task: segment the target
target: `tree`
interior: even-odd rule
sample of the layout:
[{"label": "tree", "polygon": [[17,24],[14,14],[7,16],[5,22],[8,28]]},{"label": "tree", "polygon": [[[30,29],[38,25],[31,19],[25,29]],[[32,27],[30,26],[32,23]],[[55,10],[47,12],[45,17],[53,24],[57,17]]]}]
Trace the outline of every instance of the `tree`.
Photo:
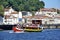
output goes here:
[{"label": "tree", "polygon": [[[19,11],[36,11],[39,10],[40,8],[44,8],[45,5],[43,1],[39,1],[39,0],[6,0],[5,4],[9,4],[9,6],[12,6],[15,10],[19,9]],[[17,9],[14,8],[16,7]],[[16,7],[17,6],[17,7]]]},{"label": "tree", "polygon": [[0,0],[0,5],[1,3],[4,7],[9,6],[10,8],[10,6],[14,8],[16,11],[18,9],[20,11],[36,11],[40,9],[40,8],[44,8],[45,5],[43,1],[35,0]]},{"label": "tree", "polygon": [[28,11],[32,12],[33,11],[37,11],[41,8],[44,8],[45,5],[43,1],[35,0],[0,0],[0,4],[4,6],[5,9],[8,5],[9,8],[11,6],[14,10],[19,11]]},{"label": "tree", "polygon": [[4,7],[5,9],[8,5],[8,2],[3,2],[3,4],[2,4]]},{"label": "tree", "polygon": [[4,12],[4,8],[1,4],[0,7],[0,16],[2,16],[3,18]]}]

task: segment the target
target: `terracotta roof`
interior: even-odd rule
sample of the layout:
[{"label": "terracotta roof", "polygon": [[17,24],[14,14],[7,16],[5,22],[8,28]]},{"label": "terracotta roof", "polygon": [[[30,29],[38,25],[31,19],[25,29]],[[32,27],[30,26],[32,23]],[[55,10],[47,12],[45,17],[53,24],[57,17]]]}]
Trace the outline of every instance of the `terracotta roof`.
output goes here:
[{"label": "terracotta roof", "polygon": [[13,18],[18,18],[14,16],[13,16]]},{"label": "terracotta roof", "polygon": [[57,11],[51,8],[43,8],[39,10],[42,11],[47,11],[53,12]]},{"label": "terracotta roof", "polygon": [[22,18],[32,18],[34,16],[22,16]]},{"label": "terracotta roof", "polygon": [[10,18],[11,15],[5,15],[5,19]]},{"label": "terracotta roof", "polygon": [[[5,15],[5,19],[9,19],[11,16],[12,15]],[[12,18],[16,18],[18,17],[12,16]]]},{"label": "terracotta roof", "polygon": [[60,16],[56,16],[58,17],[54,17],[56,18],[60,18]]},{"label": "terracotta roof", "polygon": [[40,19],[43,19],[49,17],[47,16],[39,16],[37,15],[32,18]]},{"label": "terracotta roof", "polygon": [[5,15],[6,17],[10,17],[12,15]]},{"label": "terracotta roof", "polygon": [[52,19],[54,17],[47,17],[48,19]]},{"label": "terracotta roof", "polygon": [[4,9],[4,11],[9,11],[9,9]]},{"label": "terracotta roof", "polygon": [[43,19],[49,17],[47,16],[36,15],[34,16],[29,16],[27,17],[23,16],[23,18],[28,18],[33,19],[31,18],[39,19]]},{"label": "terracotta roof", "polygon": [[19,12],[15,11],[10,14],[19,14],[17,13]]},{"label": "terracotta roof", "polygon": [[11,8],[8,7],[3,10],[6,11],[7,11]]}]

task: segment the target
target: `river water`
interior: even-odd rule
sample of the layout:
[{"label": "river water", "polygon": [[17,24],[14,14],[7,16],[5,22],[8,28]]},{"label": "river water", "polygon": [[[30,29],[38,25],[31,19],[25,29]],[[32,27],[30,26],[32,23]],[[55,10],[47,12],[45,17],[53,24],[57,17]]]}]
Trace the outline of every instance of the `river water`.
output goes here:
[{"label": "river water", "polygon": [[8,33],[10,32],[12,31],[0,31],[0,40],[60,40],[60,29],[45,29],[41,32],[30,32],[18,33]]}]

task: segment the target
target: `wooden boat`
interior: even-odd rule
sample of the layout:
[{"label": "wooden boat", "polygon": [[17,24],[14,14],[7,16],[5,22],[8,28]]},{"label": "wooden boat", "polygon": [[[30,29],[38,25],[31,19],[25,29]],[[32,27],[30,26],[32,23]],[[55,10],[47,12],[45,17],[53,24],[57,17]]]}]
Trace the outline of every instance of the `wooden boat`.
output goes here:
[{"label": "wooden boat", "polygon": [[24,28],[24,31],[31,32],[38,32],[42,31],[42,28],[38,27],[38,25],[33,24],[31,25],[25,25],[27,26],[22,28]]},{"label": "wooden boat", "polygon": [[25,26],[24,31],[29,32],[39,32],[43,30],[41,28],[33,27],[26,27]]}]

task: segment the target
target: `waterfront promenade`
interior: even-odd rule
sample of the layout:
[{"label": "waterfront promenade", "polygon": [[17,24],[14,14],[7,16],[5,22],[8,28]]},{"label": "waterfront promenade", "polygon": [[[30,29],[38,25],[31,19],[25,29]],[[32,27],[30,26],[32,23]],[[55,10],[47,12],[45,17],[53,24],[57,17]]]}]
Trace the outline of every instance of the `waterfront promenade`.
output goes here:
[{"label": "waterfront promenade", "polygon": [[47,29],[45,28],[51,29],[52,28],[56,29],[56,28],[60,29],[60,24],[45,24],[41,25],[43,26],[43,28]]},{"label": "waterfront promenade", "polygon": [[[42,27],[45,29],[60,29],[60,24],[42,24]],[[15,25],[0,25],[0,29],[8,30],[12,30],[12,27]]]}]

